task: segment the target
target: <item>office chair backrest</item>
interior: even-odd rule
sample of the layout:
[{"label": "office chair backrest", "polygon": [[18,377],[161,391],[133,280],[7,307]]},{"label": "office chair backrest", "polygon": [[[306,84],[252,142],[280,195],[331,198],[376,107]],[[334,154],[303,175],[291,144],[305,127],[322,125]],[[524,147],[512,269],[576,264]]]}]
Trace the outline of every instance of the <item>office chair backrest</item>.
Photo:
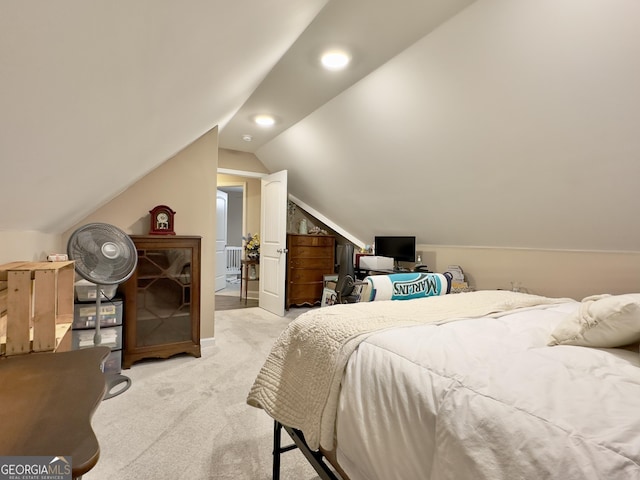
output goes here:
[{"label": "office chair backrest", "polygon": [[353,278],[355,277],[354,264],[354,248],[353,244],[346,244],[343,246],[342,255],[340,260],[339,273],[339,278],[348,275]]},{"label": "office chair backrest", "polygon": [[339,303],[350,303],[349,298],[354,289],[355,274],[354,265],[354,246],[351,244],[345,244],[343,247],[336,286],[337,298]]}]

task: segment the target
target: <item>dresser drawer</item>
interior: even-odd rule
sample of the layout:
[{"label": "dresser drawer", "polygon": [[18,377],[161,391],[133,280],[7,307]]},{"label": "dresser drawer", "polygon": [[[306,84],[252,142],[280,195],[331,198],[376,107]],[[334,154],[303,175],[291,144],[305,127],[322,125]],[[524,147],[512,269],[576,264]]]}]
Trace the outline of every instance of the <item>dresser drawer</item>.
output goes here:
[{"label": "dresser drawer", "polygon": [[323,287],[323,283],[313,283],[309,284],[299,284],[291,286],[289,292],[289,305],[295,305],[308,304],[312,305],[320,302],[322,295]]},{"label": "dresser drawer", "polygon": [[297,246],[289,248],[289,257],[292,259],[296,259],[303,258],[301,259],[318,258],[332,258],[334,253],[332,249],[326,247],[302,246]]},{"label": "dresser drawer", "polygon": [[332,257],[295,257],[289,259],[289,268],[306,268],[326,270],[324,273],[332,273],[334,268],[334,263]]},{"label": "dresser drawer", "polygon": [[288,238],[290,247],[302,246],[319,247],[332,247],[334,244],[334,237],[325,235],[290,235]]},{"label": "dresser drawer", "polygon": [[323,283],[323,274],[329,273],[327,270],[319,269],[291,269],[289,273],[288,282],[300,283],[317,282]]}]

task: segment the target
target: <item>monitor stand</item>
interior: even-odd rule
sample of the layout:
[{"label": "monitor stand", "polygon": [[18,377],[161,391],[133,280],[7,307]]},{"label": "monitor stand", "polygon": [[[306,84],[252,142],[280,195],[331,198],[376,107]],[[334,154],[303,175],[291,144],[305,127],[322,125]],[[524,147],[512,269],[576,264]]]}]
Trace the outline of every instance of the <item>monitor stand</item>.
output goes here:
[{"label": "monitor stand", "polygon": [[409,269],[405,267],[401,267],[397,261],[395,262],[394,263],[394,272],[399,273],[406,272],[410,272],[410,270]]}]

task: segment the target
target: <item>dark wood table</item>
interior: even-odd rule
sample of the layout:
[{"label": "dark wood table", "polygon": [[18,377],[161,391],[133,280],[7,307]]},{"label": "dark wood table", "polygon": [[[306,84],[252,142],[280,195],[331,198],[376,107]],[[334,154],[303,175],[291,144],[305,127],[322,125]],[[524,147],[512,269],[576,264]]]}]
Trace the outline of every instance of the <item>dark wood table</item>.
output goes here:
[{"label": "dark wood table", "polygon": [[248,298],[248,285],[249,281],[256,281],[260,279],[257,275],[255,278],[249,278],[250,274],[249,273],[251,266],[255,267],[259,265],[259,260],[255,259],[241,259],[241,273],[240,296],[240,301],[242,301],[244,291],[245,304],[247,304]]},{"label": "dark wood table", "polygon": [[102,346],[66,352],[34,353],[0,358],[0,423],[3,433],[0,437],[0,456],[71,456],[73,478],[78,478],[95,466],[99,457],[99,445],[91,426],[91,418],[106,392],[105,376],[99,367],[111,351],[108,347]]}]

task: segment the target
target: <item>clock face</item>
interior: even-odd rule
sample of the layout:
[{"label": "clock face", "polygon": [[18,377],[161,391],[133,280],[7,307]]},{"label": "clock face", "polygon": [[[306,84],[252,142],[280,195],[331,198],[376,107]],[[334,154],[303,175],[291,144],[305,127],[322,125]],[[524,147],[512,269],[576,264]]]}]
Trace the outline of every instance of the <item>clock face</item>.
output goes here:
[{"label": "clock face", "polygon": [[163,212],[162,212],[157,215],[157,219],[159,223],[165,223],[168,221],[168,217],[167,213]]}]

